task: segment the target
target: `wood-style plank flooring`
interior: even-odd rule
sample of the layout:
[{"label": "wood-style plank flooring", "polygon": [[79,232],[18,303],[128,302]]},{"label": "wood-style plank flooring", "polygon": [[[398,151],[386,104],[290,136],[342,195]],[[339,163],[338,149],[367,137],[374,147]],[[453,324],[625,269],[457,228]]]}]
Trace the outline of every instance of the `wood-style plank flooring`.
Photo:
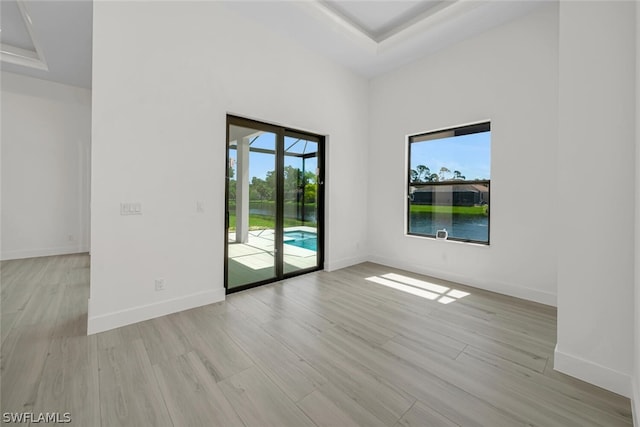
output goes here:
[{"label": "wood-style plank flooring", "polygon": [[553,354],[556,337],[556,312],[554,308],[432,279],[374,264],[366,263],[334,272],[319,272],[228,296],[226,301],[86,337],[89,260],[88,255],[69,255],[2,262],[1,391],[2,412],[71,412],[73,425],[84,426],[373,426],[632,426],[630,400],[553,371]]}]

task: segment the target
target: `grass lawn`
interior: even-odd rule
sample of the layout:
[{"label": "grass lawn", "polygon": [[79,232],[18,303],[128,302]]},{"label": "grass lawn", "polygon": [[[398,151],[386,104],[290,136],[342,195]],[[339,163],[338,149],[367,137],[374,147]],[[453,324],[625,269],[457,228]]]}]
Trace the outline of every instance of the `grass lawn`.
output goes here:
[{"label": "grass lawn", "polygon": [[[256,207],[262,207],[273,206],[273,209],[275,209],[275,201],[269,200],[250,200],[249,204],[251,208]],[[298,204],[302,207],[302,201],[298,202],[291,200],[285,200],[284,203],[285,208],[295,208]],[[316,202],[305,202],[305,209],[315,210],[316,206]],[[235,211],[236,206],[234,201],[230,202],[228,207],[230,211]]]},{"label": "grass lawn", "polygon": [[450,206],[428,205],[420,205],[412,204],[410,208],[410,213],[432,213],[455,214],[478,215],[487,215],[488,205],[478,206]]},{"label": "grass lawn", "polygon": [[[270,216],[251,214],[249,218],[249,230],[271,229],[275,229],[275,217]],[[302,225],[314,227],[316,226],[316,222],[307,221],[305,222],[289,218],[284,218],[284,227],[298,226]],[[236,226],[236,218],[235,214],[230,213],[229,220],[229,227],[230,231],[234,231]]]}]

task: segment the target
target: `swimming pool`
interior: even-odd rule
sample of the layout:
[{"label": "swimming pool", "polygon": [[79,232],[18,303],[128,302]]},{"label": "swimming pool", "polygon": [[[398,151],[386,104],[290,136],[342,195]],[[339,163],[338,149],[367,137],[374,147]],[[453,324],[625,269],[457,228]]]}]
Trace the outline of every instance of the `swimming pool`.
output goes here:
[{"label": "swimming pool", "polygon": [[284,231],[284,243],[290,245],[296,246],[302,248],[308,249],[313,251],[317,251],[317,235],[318,234],[300,230],[294,230],[290,231]]}]

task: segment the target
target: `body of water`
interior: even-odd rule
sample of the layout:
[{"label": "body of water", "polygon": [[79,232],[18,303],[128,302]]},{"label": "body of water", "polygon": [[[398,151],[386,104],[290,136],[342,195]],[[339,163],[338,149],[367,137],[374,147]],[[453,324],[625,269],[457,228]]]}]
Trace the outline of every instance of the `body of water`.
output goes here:
[{"label": "body of water", "polygon": [[316,233],[312,233],[304,231],[284,231],[284,243],[290,245],[296,246],[314,251],[317,251],[317,237]]},{"label": "body of water", "polygon": [[435,235],[437,230],[446,229],[448,233],[449,238],[487,242],[489,238],[489,218],[483,215],[447,214],[442,215],[427,213],[412,213],[410,216],[410,233]]}]

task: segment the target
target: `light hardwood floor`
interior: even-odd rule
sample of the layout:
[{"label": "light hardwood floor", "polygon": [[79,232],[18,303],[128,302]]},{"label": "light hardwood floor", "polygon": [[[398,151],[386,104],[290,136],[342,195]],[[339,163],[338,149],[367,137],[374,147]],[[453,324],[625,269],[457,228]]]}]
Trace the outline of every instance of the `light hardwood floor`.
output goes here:
[{"label": "light hardwood floor", "polygon": [[[227,301],[86,337],[89,258],[82,254],[2,262],[2,343],[1,394],[2,412],[70,412],[74,425],[83,426],[401,426],[632,426],[629,400],[554,371],[552,358],[556,337],[556,309],[368,263],[329,273],[319,272],[229,296]],[[445,292],[453,299],[447,304],[440,303]]]}]

